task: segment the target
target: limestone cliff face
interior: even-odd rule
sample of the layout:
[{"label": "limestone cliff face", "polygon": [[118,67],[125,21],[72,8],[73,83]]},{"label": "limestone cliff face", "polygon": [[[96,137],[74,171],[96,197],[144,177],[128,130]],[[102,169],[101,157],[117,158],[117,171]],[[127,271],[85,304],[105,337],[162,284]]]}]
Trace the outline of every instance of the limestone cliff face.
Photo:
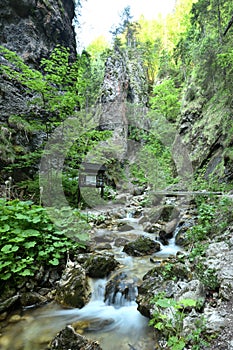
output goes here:
[{"label": "limestone cliff face", "polygon": [[69,47],[74,56],[76,51],[75,34],[72,23],[75,13],[74,11],[75,7],[73,0],[1,0],[0,5],[0,43],[9,49],[18,53],[26,62],[37,66],[42,56],[46,57],[58,43],[64,46]]},{"label": "limestone cliff face", "polygon": [[[189,86],[185,94],[181,116],[178,128],[178,131],[183,143],[190,153],[190,159],[193,165],[194,170],[202,169],[202,173],[207,177],[212,174],[223,180],[232,181],[233,177],[233,166],[232,155],[229,157],[229,150],[231,150],[232,144],[231,126],[232,126],[231,108],[225,99],[217,94],[213,96],[210,100],[205,99],[198,91],[198,84],[195,87]],[[190,89],[194,90],[192,94],[190,93]]]},{"label": "limestone cliff face", "polygon": [[[57,44],[70,48],[71,56],[75,58],[76,52],[76,45],[74,28],[72,22],[75,15],[75,4],[73,0],[1,0],[0,5],[0,44],[15,52],[21,56],[27,64],[37,68],[42,57],[47,57],[52,51]],[[7,121],[10,115],[21,115],[26,113],[30,113],[28,101],[28,97],[23,88],[15,82],[0,76],[0,122]],[[4,58],[0,56],[0,63]]]},{"label": "limestone cliff face", "polygon": [[[22,57],[24,61],[32,67],[38,68],[42,57],[47,58],[57,44],[70,48],[71,56],[75,59],[76,53],[76,43],[73,22],[75,14],[75,0],[0,0],[0,44],[15,52]],[[24,130],[24,125],[20,118],[28,117],[31,119],[40,117],[41,111],[31,104],[30,101],[33,97],[22,85],[15,80],[9,78],[5,73],[0,76],[0,142],[1,146],[0,153],[0,166],[4,166],[14,161],[18,154],[34,151],[40,145],[43,140],[43,133],[36,131],[28,131]],[[12,122],[10,118],[13,116],[19,117],[18,122]],[[4,58],[0,53],[0,64],[5,62]],[[17,176],[22,177],[19,173],[17,170]]]},{"label": "limestone cliff face", "polygon": [[[142,62],[136,51],[121,50],[117,48],[115,48],[106,60],[104,82],[103,80],[100,110],[101,110],[99,120],[100,129],[105,130],[105,129],[114,131],[113,138],[116,148],[118,147],[118,158],[122,160],[123,158],[127,156],[128,145],[127,141],[128,137],[128,126],[133,124],[136,120],[132,120],[132,117],[136,118],[141,124],[148,100],[148,84]],[[137,118],[135,117],[137,113]]]}]

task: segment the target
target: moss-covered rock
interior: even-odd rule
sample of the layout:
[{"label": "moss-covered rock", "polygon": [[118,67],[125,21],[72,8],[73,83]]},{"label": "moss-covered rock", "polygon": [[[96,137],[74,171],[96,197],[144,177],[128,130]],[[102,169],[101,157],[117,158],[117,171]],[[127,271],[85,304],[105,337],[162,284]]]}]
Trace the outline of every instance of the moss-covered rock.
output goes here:
[{"label": "moss-covered rock", "polygon": [[127,243],[124,247],[123,251],[132,256],[138,256],[149,255],[159,251],[161,248],[160,243],[153,240],[149,238],[145,237],[139,237],[139,238],[132,242]]},{"label": "moss-covered rock", "polygon": [[66,307],[70,307],[81,308],[89,301],[90,295],[90,290],[85,271],[79,264],[70,269],[66,269],[63,274],[61,279],[57,285],[55,299],[57,302]]},{"label": "moss-covered rock", "polygon": [[114,257],[112,254],[107,254],[106,251],[104,255],[98,254],[93,255],[95,254],[89,256],[84,264],[84,267],[88,276],[95,278],[103,278],[108,276],[110,272],[114,271],[115,269],[119,264],[119,263]]}]

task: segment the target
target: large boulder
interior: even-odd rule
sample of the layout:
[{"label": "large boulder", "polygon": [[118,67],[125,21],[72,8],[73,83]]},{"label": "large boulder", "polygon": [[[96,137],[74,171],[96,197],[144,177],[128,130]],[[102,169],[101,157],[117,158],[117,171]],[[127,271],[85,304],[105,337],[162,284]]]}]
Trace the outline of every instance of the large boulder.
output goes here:
[{"label": "large boulder", "polygon": [[172,258],[160,263],[150,270],[144,275],[142,283],[138,286],[138,294],[137,298],[138,308],[141,314],[147,317],[152,317],[154,310],[154,306],[150,302],[152,298],[156,295],[160,293],[165,293],[167,298],[178,298],[179,292],[181,288],[176,281],[179,279],[179,282],[182,283],[184,293],[188,289],[184,289],[186,286],[185,281],[187,281],[189,277],[190,273],[189,269],[184,263],[176,261],[176,259]]},{"label": "large boulder", "polygon": [[153,240],[147,237],[139,237],[139,238],[132,242],[127,243],[124,247],[123,250],[125,252],[129,255],[134,256],[140,256],[149,255],[154,253],[160,251],[161,247],[159,242]]},{"label": "large boulder", "polygon": [[219,287],[219,292],[222,298],[227,300],[231,300],[233,295],[233,263],[232,265],[233,257],[233,237],[227,242],[217,242],[211,243],[206,251],[206,257],[203,263],[207,271],[215,271],[216,282]]},{"label": "large boulder", "polygon": [[113,257],[115,256],[111,254],[107,254],[107,252],[106,251],[104,255],[98,254],[93,254],[88,257],[84,264],[84,267],[88,276],[92,277],[93,278],[103,278],[108,276],[110,272],[114,271],[119,264],[119,262]]},{"label": "large boulder", "polygon": [[177,220],[179,218],[180,212],[176,206],[172,205],[161,205],[163,206],[158,206],[151,209],[148,214],[150,222],[153,223],[155,223],[159,221],[167,222],[171,221],[175,219]]},{"label": "large boulder", "polygon": [[67,268],[64,272],[60,281],[58,282],[56,290],[55,300],[62,305],[66,307],[82,308],[90,299],[90,290],[87,278],[85,272],[84,268],[77,264],[72,268]]}]

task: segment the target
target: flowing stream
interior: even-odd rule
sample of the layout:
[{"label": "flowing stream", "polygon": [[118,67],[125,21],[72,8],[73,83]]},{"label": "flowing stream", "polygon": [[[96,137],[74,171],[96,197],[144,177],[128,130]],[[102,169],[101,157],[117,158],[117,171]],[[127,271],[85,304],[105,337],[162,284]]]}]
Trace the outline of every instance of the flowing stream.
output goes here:
[{"label": "flowing stream", "polygon": [[[81,309],[64,309],[59,305],[55,303],[51,303],[39,308],[33,309],[28,309],[23,312],[20,322],[9,324],[4,331],[1,343],[1,348],[5,350],[45,350],[47,343],[61,330],[67,325],[72,324],[76,331],[86,336],[90,339],[99,341],[103,350],[153,350],[155,341],[153,338],[153,331],[148,325],[148,319],[141,315],[137,310],[137,305],[135,300],[137,295],[137,283],[132,283],[130,288],[126,297],[119,292],[113,297],[111,294],[105,299],[105,289],[108,279],[90,279],[90,283],[92,287],[92,296],[90,302]],[[150,256],[140,257],[131,257],[122,251],[123,247],[114,247],[113,250],[115,257],[121,264],[121,268],[116,271],[115,274],[126,276],[127,281],[140,281],[144,274],[154,266],[150,261]],[[134,239],[140,235],[152,237],[152,235],[144,232],[142,226],[138,223],[139,219],[128,217],[120,220],[134,227],[131,231],[114,233],[129,240]],[[161,251],[153,255],[153,259],[161,260],[170,255],[175,255],[179,248],[175,244],[174,238],[169,241],[169,245],[161,247]],[[95,232],[98,237],[107,233],[106,230],[102,229]],[[114,278],[113,274],[108,278]]]}]

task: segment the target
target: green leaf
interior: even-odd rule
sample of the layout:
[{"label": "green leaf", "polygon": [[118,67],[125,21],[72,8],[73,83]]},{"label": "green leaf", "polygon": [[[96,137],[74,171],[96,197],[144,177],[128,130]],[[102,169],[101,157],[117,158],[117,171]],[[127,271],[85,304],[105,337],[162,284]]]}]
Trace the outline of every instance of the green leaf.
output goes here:
[{"label": "green leaf", "polygon": [[41,257],[44,257],[48,255],[48,251],[47,250],[45,251],[40,251],[38,255]]},{"label": "green leaf", "polygon": [[6,261],[4,262],[0,262],[0,269],[1,269],[12,264],[12,262],[10,261]]},{"label": "green leaf", "polygon": [[9,216],[8,215],[4,215],[0,217],[0,219],[1,221],[8,220]]},{"label": "green leaf", "polygon": [[59,247],[63,247],[64,246],[64,242],[58,241],[60,242],[55,242],[54,241],[53,246],[58,248]]},{"label": "green leaf", "polygon": [[11,271],[15,273],[17,273],[21,271],[22,270],[24,270],[27,265],[25,264],[19,264],[17,265],[13,267],[12,267]]},{"label": "green leaf", "polygon": [[39,223],[41,221],[41,217],[39,216],[35,217],[32,219],[33,224],[34,223]]},{"label": "green leaf", "polygon": [[12,274],[9,272],[1,276],[1,279],[4,280],[8,280],[11,276]]},{"label": "green leaf", "polygon": [[26,249],[34,247],[37,243],[38,242],[33,241],[31,242],[27,242],[24,244],[25,248],[28,248]]},{"label": "green leaf", "polygon": [[184,307],[195,307],[197,303],[197,301],[193,299],[183,299],[178,302],[178,306],[186,308]]},{"label": "green leaf", "polygon": [[25,241],[25,238],[20,236],[18,237],[14,237],[10,239],[9,238],[9,242],[18,243]]},{"label": "green leaf", "polygon": [[6,232],[10,230],[10,226],[8,224],[4,224],[4,225],[1,229],[0,227],[0,232],[3,232],[1,233]]},{"label": "green leaf", "polygon": [[29,270],[30,269],[26,269],[19,274],[22,276],[27,276],[34,275],[33,271]]},{"label": "green leaf", "polygon": [[185,343],[183,339],[179,339],[179,338],[175,336],[171,336],[170,338],[169,336],[168,342],[168,346],[171,346],[171,349],[174,350],[183,350],[186,344]]},{"label": "green leaf", "polygon": [[167,308],[173,306],[177,305],[176,304],[176,302],[174,300],[166,298],[162,298],[164,299],[159,299],[156,301],[156,305],[161,307],[163,308]]},{"label": "green leaf", "polygon": [[164,328],[164,324],[161,322],[159,322],[155,324],[154,327],[155,328],[159,330],[165,329]]},{"label": "green leaf", "polygon": [[16,213],[15,215],[17,219],[22,220],[27,220],[28,222],[29,217],[26,215],[20,213]]},{"label": "green leaf", "polygon": [[28,230],[24,230],[23,233],[24,236],[32,236],[36,237],[41,235],[39,231],[38,230],[30,229],[26,229]]},{"label": "green leaf", "polygon": [[59,265],[59,260],[56,258],[51,259],[53,260],[49,260],[49,263],[55,266]]},{"label": "green leaf", "polygon": [[6,254],[14,252],[16,252],[19,248],[18,246],[14,246],[10,244],[6,244],[8,245],[3,246],[1,250],[2,252]]}]

